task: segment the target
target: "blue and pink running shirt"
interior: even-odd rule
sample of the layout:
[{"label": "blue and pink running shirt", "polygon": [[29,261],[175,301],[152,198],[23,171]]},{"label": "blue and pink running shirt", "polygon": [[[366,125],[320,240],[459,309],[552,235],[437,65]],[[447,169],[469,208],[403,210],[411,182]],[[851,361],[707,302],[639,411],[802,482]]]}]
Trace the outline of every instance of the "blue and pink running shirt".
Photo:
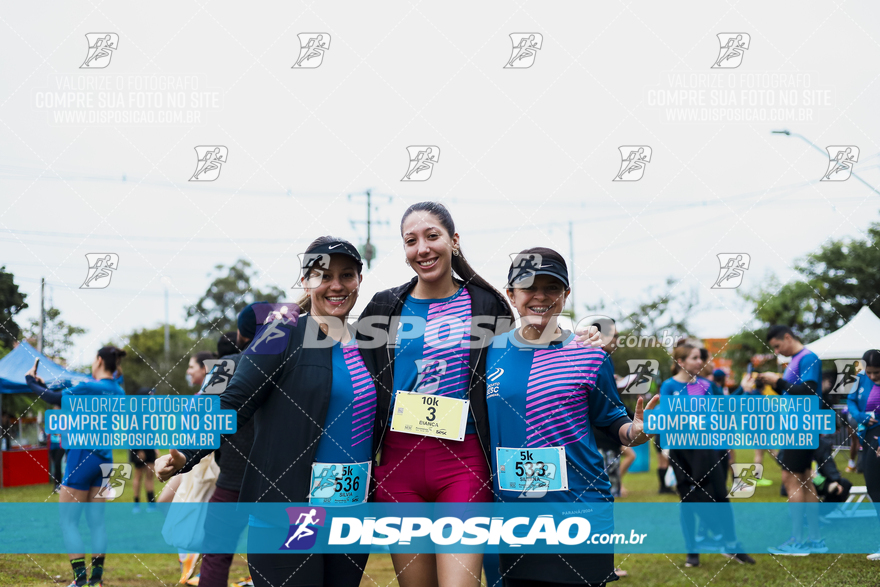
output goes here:
[{"label": "blue and pink running shirt", "polygon": [[372,450],[372,436],[377,403],[376,392],[371,375],[367,370],[359,352],[356,340],[344,345],[337,343],[332,347],[332,356],[333,368],[330,401],[327,414],[323,426],[324,431],[319,439],[314,461],[324,463],[358,463],[370,461]]},{"label": "blue and pink running shirt", "polygon": [[[789,383],[793,385],[805,384],[809,381],[816,382],[816,388],[821,395],[822,387],[822,378],[821,361],[817,355],[805,347],[798,353],[792,357],[791,361],[783,373],[782,378]],[[782,395],[789,395],[788,390]]]},{"label": "blue and pink running shirt", "polygon": [[[389,391],[394,394],[399,390],[454,397],[460,399],[468,399],[470,335],[471,327],[471,298],[466,288],[462,287],[451,297],[440,299],[418,299],[410,295],[405,300],[401,313],[401,321],[398,331],[394,363],[394,389]],[[472,434],[476,432],[472,413],[469,409],[466,434]],[[394,409],[394,395],[391,404],[391,414]]]},{"label": "blue and pink running shirt", "polygon": [[611,486],[591,428],[595,426],[605,428],[622,418],[628,418],[617,392],[610,360],[604,351],[577,343],[574,334],[566,331],[563,340],[547,345],[537,346],[527,343],[512,331],[495,337],[487,355],[487,402],[489,414],[495,501],[523,502],[515,491],[499,491],[496,447],[513,448],[565,447],[569,490],[549,491],[542,497],[527,501],[569,502],[612,501]]},{"label": "blue and pink running shirt", "polygon": [[722,390],[714,382],[702,377],[697,377],[696,381],[688,383],[678,381],[671,377],[664,381],[660,388],[659,395],[723,395]]}]

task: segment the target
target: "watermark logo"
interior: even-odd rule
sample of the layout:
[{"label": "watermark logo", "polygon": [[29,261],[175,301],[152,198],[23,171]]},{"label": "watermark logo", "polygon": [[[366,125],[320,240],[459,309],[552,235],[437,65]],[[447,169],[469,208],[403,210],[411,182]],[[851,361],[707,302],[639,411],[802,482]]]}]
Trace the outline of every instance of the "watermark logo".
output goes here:
[{"label": "watermark logo", "polygon": [[835,360],[835,364],[837,376],[833,388],[828,392],[831,394],[849,394],[853,389],[853,387],[857,380],[857,376],[862,369],[863,365],[861,360],[847,360]]},{"label": "watermark logo", "polygon": [[119,37],[117,33],[86,33],[86,37],[88,45],[87,57],[79,69],[99,69],[106,68],[110,63],[114,52],[118,49]]},{"label": "watermark logo", "polygon": [[658,376],[659,370],[659,361],[651,359],[628,359],[627,363],[630,373],[621,383],[623,383],[623,387],[618,386],[621,394],[643,394],[649,392],[654,378]]},{"label": "watermark logo", "polygon": [[79,289],[103,289],[109,286],[113,273],[118,269],[119,255],[112,253],[94,253],[85,255],[89,266],[87,277]]},{"label": "watermark logo", "polygon": [[313,69],[318,67],[322,64],[325,53],[330,48],[331,36],[327,33],[301,33],[297,35],[300,43],[300,50],[298,58],[291,69]]},{"label": "watermark logo", "polygon": [[330,254],[320,253],[303,253],[298,255],[301,269],[299,274],[303,277],[293,285],[292,289],[314,288],[318,287],[322,283],[324,271],[329,270],[330,262]]},{"label": "watermark logo", "polygon": [[734,481],[727,498],[748,498],[753,496],[759,480],[763,479],[763,465],[755,463],[735,463],[731,465],[734,476]]},{"label": "watermark logo", "polygon": [[413,390],[420,393],[431,394],[435,393],[439,388],[440,383],[447,370],[447,361],[440,359],[420,359],[415,361],[418,371],[418,378]]},{"label": "watermark logo", "polygon": [[714,69],[733,69],[738,67],[742,62],[745,51],[750,47],[750,35],[746,33],[720,33],[716,35],[720,46],[718,55],[712,67]]},{"label": "watermark logo", "polygon": [[635,146],[622,146],[618,147],[621,158],[621,162],[619,171],[613,181],[638,181],[643,177],[646,165],[651,161],[652,151],[651,146],[640,145]]},{"label": "watermark logo", "polygon": [[504,67],[506,69],[524,69],[529,68],[534,64],[537,53],[542,47],[543,41],[543,35],[539,33],[509,33],[512,45],[511,56]]},{"label": "watermark logo", "polygon": [[527,288],[533,285],[535,276],[540,269],[544,268],[543,257],[541,254],[529,253],[518,253],[514,254],[510,254],[512,271],[507,288]]},{"label": "watermark logo", "polygon": [[431,177],[433,170],[435,164],[439,162],[440,149],[434,145],[407,146],[409,161],[407,172],[401,181],[427,181]]},{"label": "watermark logo", "polygon": [[208,146],[196,146],[195,148],[197,155],[197,166],[195,172],[189,181],[214,181],[219,177],[222,165],[228,161],[228,150],[226,146],[212,145]]},{"label": "watermark logo", "polygon": [[745,271],[749,269],[750,261],[750,255],[743,253],[722,253],[715,255],[718,259],[720,267],[718,277],[710,289],[734,289],[739,287],[742,283]]},{"label": "watermark logo", "polygon": [[290,522],[290,526],[287,538],[280,550],[306,550],[311,548],[316,544],[318,527],[323,527],[326,516],[325,508],[317,507],[286,507]]},{"label": "watermark logo", "polygon": [[283,353],[287,347],[291,327],[295,325],[294,309],[285,304],[257,304],[254,309],[257,314],[258,329],[255,338],[243,354],[264,354],[271,355]]},{"label": "watermark logo", "polygon": [[126,481],[132,479],[132,466],[128,463],[104,463],[99,466],[102,474],[102,482],[98,491],[94,497],[100,499],[112,500],[121,497]]},{"label": "watermark logo", "polygon": [[202,393],[208,395],[218,395],[224,392],[234,373],[235,367],[235,362],[230,359],[219,359],[215,360],[205,360],[204,363],[208,374],[205,379],[201,389]]},{"label": "watermark logo", "polygon": [[829,163],[825,174],[820,181],[845,181],[849,179],[852,173],[854,164],[858,161],[860,151],[859,147],[851,145],[844,145],[842,146],[830,146],[826,147],[829,157]]}]

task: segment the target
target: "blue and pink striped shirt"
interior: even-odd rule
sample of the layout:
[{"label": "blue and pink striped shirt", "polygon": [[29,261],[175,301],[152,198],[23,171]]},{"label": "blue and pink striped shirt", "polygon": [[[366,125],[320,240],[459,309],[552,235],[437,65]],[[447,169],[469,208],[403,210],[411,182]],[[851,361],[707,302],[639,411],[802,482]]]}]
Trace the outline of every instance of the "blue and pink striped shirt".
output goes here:
[{"label": "blue and pink striped shirt", "polygon": [[[466,399],[469,381],[469,348],[471,325],[471,298],[466,288],[462,287],[452,297],[440,299],[420,299],[408,296],[403,305],[394,362],[394,393],[401,390]],[[476,433],[472,415],[469,410],[467,429],[467,434]],[[394,398],[392,397],[392,414],[394,407]]]},{"label": "blue and pink striped shirt", "polygon": [[373,381],[360,355],[356,342],[352,342],[346,345],[334,344],[332,351],[333,368],[330,403],[323,426],[324,432],[319,438],[315,461],[325,463],[346,463],[365,462],[371,460],[372,438],[377,401]]},{"label": "blue and pink striped shirt", "polygon": [[487,356],[487,402],[489,414],[495,493],[497,501],[517,501],[518,493],[498,490],[496,447],[514,448],[565,447],[569,490],[549,492],[535,501],[569,502],[611,500],[611,487],[591,429],[595,426],[606,428],[622,417],[628,419],[617,392],[610,360],[604,351],[579,344],[570,332],[563,341],[537,347],[509,332],[494,339]]}]

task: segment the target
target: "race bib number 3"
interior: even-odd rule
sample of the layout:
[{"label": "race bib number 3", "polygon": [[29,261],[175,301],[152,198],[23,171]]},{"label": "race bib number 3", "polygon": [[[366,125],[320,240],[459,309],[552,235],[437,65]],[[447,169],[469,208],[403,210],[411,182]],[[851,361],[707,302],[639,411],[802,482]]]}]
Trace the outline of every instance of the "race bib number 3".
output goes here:
[{"label": "race bib number 3", "polygon": [[371,463],[316,463],[312,464],[311,483],[309,495],[309,503],[322,506],[340,506],[355,505],[366,502],[370,476]]},{"label": "race bib number 3", "polygon": [[469,401],[456,398],[404,391],[398,391],[396,395],[394,411],[390,430],[411,434],[461,441],[465,439]]},{"label": "race bib number 3", "polygon": [[504,491],[513,491],[525,494],[527,493],[568,490],[566,459],[564,447],[529,448],[525,449],[496,447],[496,455],[498,474],[499,488]]}]

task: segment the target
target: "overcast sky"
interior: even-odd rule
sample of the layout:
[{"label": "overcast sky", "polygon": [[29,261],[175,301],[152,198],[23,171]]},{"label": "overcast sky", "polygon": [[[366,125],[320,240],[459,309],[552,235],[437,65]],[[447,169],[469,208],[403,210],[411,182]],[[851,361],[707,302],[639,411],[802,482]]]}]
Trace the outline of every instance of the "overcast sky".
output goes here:
[{"label": "overcast sky", "polygon": [[[376,291],[410,280],[397,227],[406,205],[428,199],[441,200],[452,211],[466,256],[482,275],[500,287],[505,280],[510,254],[530,246],[551,246],[570,258],[569,221],[574,225],[575,298],[579,304],[630,301],[672,276],[681,292],[699,288],[701,307],[691,318],[697,336],[728,337],[748,324],[749,314],[735,289],[710,289],[719,274],[718,253],[745,253],[752,257],[741,288],[756,288],[769,273],[790,280],[795,261],[830,238],[859,237],[878,216],[880,196],[857,180],[820,182],[829,158],[797,138],[770,133],[786,127],[819,145],[857,146],[861,152],[854,171],[875,187],[880,185],[880,84],[875,57],[880,46],[871,31],[880,20],[878,3],[759,2],[663,4],[647,2],[562,3],[456,2],[320,3],[95,3],[7,4],[0,19],[3,66],[0,89],[0,262],[14,273],[31,306],[17,318],[22,325],[37,313],[41,276],[66,321],[90,329],[77,343],[73,364],[86,363],[101,343],[164,320],[162,275],[170,280],[172,322],[182,326],[184,309],[206,291],[212,267],[246,257],[262,273],[258,283],[290,288],[298,269],[297,256],[314,237],[331,233],[361,244],[366,234],[364,189],[374,190],[376,261],[366,274],[358,310]],[[87,273],[86,253],[118,253],[120,266],[106,290],[80,290]],[[229,154],[215,182],[191,182],[198,145],[225,145]],[[404,182],[410,145],[437,145],[441,154],[428,181]],[[302,33],[327,33],[331,42],[319,67],[295,69]],[[639,181],[616,181],[624,145],[649,146],[652,155]],[[84,69],[90,33],[114,33],[119,40],[105,68]],[[767,120],[682,122],[669,102],[681,90],[694,90],[685,96],[687,112],[715,116],[764,116]],[[721,33],[746,33],[740,66],[717,68]],[[538,33],[533,65],[510,67],[513,33]],[[168,105],[168,91],[138,92],[136,83],[183,82],[186,105]],[[152,111],[153,123],[75,122],[75,112],[146,117]],[[91,105],[65,105],[66,88]],[[168,111],[182,117],[174,125],[155,120]],[[147,99],[164,100],[157,109],[137,105]],[[770,121],[778,112],[795,119]],[[794,83],[784,89],[761,84]]]}]

